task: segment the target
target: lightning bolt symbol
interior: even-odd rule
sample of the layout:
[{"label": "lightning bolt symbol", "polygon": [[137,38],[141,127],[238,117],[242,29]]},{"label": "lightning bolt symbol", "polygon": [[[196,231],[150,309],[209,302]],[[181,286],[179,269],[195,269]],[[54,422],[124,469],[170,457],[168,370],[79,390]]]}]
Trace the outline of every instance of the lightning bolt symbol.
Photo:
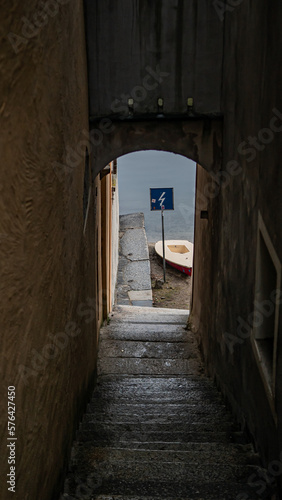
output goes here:
[{"label": "lightning bolt symbol", "polygon": [[158,201],[162,202],[160,204],[161,208],[162,207],[164,203],[165,197],[165,192],[163,192]]}]

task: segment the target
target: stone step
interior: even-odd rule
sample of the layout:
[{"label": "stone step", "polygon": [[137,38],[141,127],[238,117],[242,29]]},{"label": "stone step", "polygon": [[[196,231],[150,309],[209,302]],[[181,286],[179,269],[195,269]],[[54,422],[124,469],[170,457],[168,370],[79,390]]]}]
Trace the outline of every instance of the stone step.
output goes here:
[{"label": "stone step", "polygon": [[188,340],[195,342],[195,337],[193,333],[186,329],[181,325],[170,325],[166,326],[165,324],[152,324],[148,330],[148,326],[141,323],[134,323],[133,325],[129,323],[119,323],[115,324],[111,323],[107,326],[102,328],[100,333],[100,337],[102,341],[106,339],[113,340],[144,341],[184,342]]},{"label": "stone step", "polygon": [[[152,441],[134,442],[129,444],[128,441],[121,441],[114,443],[103,443],[99,445],[95,442],[79,441],[75,441],[73,452],[79,447],[86,449],[97,446],[105,449],[109,448],[116,449],[127,449],[129,448],[133,450],[168,451],[193,451],[197,452],[206,450],[208,445],[208,449],[216,453],[216,450],[223,450],[228,446],[237,448],[238,446],[242,453],[252,456],[253,452],[249,448],[250,444],[245,444],[245,442],[240,444],[233,439],[233,432],[230,437],[230,442],[225,440],[221,442],[208,442],[205,440],[198,442],[191,441],[183,442],[158,441],[156,440]],[[253,464],[253,458],[250,463]]]},{"label": "stone step", "polygon": [[106,462],[147,462],[154,463],[158,462],[162,463],[173,463],[184,462],[188,464],[209,464],[250,465],[259,465],[259,456],[250,449],[249,453],[243,452],[237,445],[223,445],[211,443],[209,444],[201,444],[193,443],[192,449],[180,450],[164,450],[136,449],[104,447],[75,445],[72,459],[72,465],[81,465],[85,462],[85,458],[94,465],[100,461],[101,463]]},{"label": "stone step", "polygon": [[191,380],[190,384],[179,375],[179,383],[176,378],[166,377],[154,377],[150,378],[142,377],[136,377],[136,383],[132,377],[124,376],[120,377],[117,375],[111,377],[105,375],[100,377],[100,381],[96,387],[90,403],[90,408],[98,399],[101,403],[105,400],[112,403],[116,402],[119,404],[142,404],[146,403],[167,404],[217,404],[222,403],[222,398],[215,388],[203,382],[202,386],[199,382],[194,383]]},{"label": "stone step", "polygon": [[[154,496],[154,497],[130,495],[130,496],[103,495],[99,495],[91,498],[94,500],[112,500],[157,500],[155,499],[162,500],[232,500],[236,498],[236,497],[232,496],[228,496],[232,491],[241,500],[259,500],[258,496],[253,496],[254,492],[251,490],[247,492],[243,493],[240,487],[242,485],[235,484],[231,484],[229,488],[222,488],[222,492],[220,493],[216,491],[214,494],[212,490],[209,494],[203,498],[200,492],[196,492],[193,496],[189,495],[189,499],[187,496],[183,497],[164,497]],[[70,496],[65,496],[59,500],[72,500]],[[272,497],[271,500],[276,500],[276,498]],[[214,485],[210,486],[214,489]],[[264,498],[270,498],[270,496]]]},{"label": "stone step", "polygon": [[122,306],[117,308],[109,325],[102,329],[99,347],[98,382],[77,434],[77,440],[73,446],[68,478],[65,484],[65,492],[61,499],[110,500],[274,500],[275,487],[269,484],[269,479],[259,465],[259,458],[231,418],[222,398],[211,381],[205,377],[193,334],[184,329],[188,316],[187,311],[180,311]]},{"label": "stone step", "polygon": [[[122,306],[118,306],[114,312],[110,316],[110,324],[113,325],[119,323],[126,323],[157,324],[187,325],[189,314],[189,310],[175,310],[159,308],[159,309],[154,308],[140,307]],[[123,309],[127,309],[126,311]]]},{"label": "stone step", "polygon": [[[254,483],[248,484],[249,478],[256,477],[256,472],[249,470],[246,477],[239,475],[241,482],[237,481],[232,470],[226,477],[220,476],[220,470],[216,474],[217,480],[211,477],[212,470],[207,470],[204,466],[202,475],[197,480],[194,476],[191,481],[187,480],[181,481],[177,473],[172,476],[168,476],[164,481],[153,480],[137,477],[137,480],[130,481],[123,478],[120,479],[111,477],[101,479],[95,471],[88,472],[88,475],[83,478],[74,475],[66,481],[65,487],[66,495],[64,499],[70,500],[83,498],[84,500],[113,499],[121,499],[119,500],[142,498],[156,500],[176,499],[185,500],[271,500],[278,497],[274,497],[275,488],[268,485],[261,480],[259,485]],[[263,493],[259,493],[262,489],[262,485],[265,486]],[[138,474],[142,474],[141,470]]]},{"label": "stone step", "polygon": [[132,423],[128,422],[117,423],[94,422],[90,419],[89,420],[85,418],[80,425],[79,431],[92,431],[95,433],[102,433],[112,432],[118,435],[122,435],[131,433],[132,437],[138,434],[165,433],[171,433],[173,436],[176,428],[178,433],[200,433],[225,432],[227,433],[234,432],[238,429],[234,424],[230,422],[230,419],[223,420],[215,419],[211,422],[207,422],[191,421],[191,423],[184,422],[179,419],[176,422],[174,427],[171,422],[159,424],[161,423],[136,422]]},{"label": "stone step", "polygon": [[105,417],[110,418],[118,418],[122,419],[126,417],[130,418],[134,418],[138,417],[147,421],[148,419],[171,418],[178,416],[183,420],[188,421],[186,419],[197,419],[223,418],[228,414],[225,406],[220,404],[215,404],[209,403],[201,405],[201,407],[195,403],[191,404],[186,403],[182,404],[176,403],[177,404],[167,403],[167,404],[144,402],[142,404],[130,403],[125,403],[119,404],[116,402],[97,400],[88,405],[86,414],[87,420],[91,415],[95,418]]},{"label": "stone step", "polygon": [[194,374],[201,371],[198,367],[198,362],[194,359],[162,359],[124,358],[104,357],[98,360],[98,375],[111,374],[145,375],[185,375]]},{"label": "stone step", "polygon": [[98,412],[94,413],[87,413],[84,417],[83,422],[109,423],[111,425],[116,423],[120,424],[125,423],[137,425],[144,423],[158,425],[168,424],[170,425],[177,425],[181,422],[185,421],[188,426],[195,422],[203,424],[216,425],[220,422],[227,423],[231,421],[231,417],[226,412],[209,414],[204,413],[200,414],[191,414],[187,415],[184,411],[179,413],[171,414],[166,413],[157,415],[155,414],[146,414],[145,410],[142,414],[136,413],[121,412],[119,408],[119,413],[104,411],[102,409]]},{"label": "stone step", "polygon": [[149,329],[153,325],[161,324],[166,326],[167,325],[176,325],[186,327],[188,321],[189,315],[183,315],[179,316],[173,315],[167,315],[163,316],[152,312],[151,315],[147,314],[143,316],[134,314],[128,315],[125,320],[123,314],[116,314],[110,318],[110,325],[113,326],[117,325],[121,323],[134,325],[137,324],[147,324]]},{"label": "stone step", "polygon": [[74,474],[78,473],[82,476],[92,472],[102,479],[106,482],[112,478],[116,481],[125,478],[128,483],[138,481],[141,477],[143,481],[155,481],[159,483],[166,483],[171,477],[178,483],[201,482],[205,482],[209,481],[214,482],[228,481],[241,482],[247,484],[251,475],[259,476],[260,468],[254,465],[220,464],[220,468],[217,464],[190,462],[186,462],[180,461],[176,462],[144,461],[119,461],[97,462],[90,460],[82,464],[78,464],[73,470]]},{"label": "stone step", "polygon": [[135,447],[137,443],[147,443],[162,442],[175,443],[175,449],[178,449],[178,444],[191,442],[202,443],[216,442],[221,443],[233,442],[233,434],[221,431],[215,432],[204,431],[202,432],[197,431],[195,432],[165,432],[157,431],[144,433],[140,432],[132,433],[131,431],[125,432],[121,435],[118,435],[114,432],[110,430],[102,433],[94,432],[92,428],[91,430],[79,430],[77,433],[77,438],[82,442],[88,442],[95,443],[99,446],[115,445],[123,442]]},{"label": "stone step", "polygon": [[118,314],[123,314],[125,319],[126,320],[130,316],[134,314],[136,316],[144,316],[153,314],[157,316],[159,315],[163,317],[166,316],[171,316],[173,315],[177,317],[184,315],[188,315],[190,310],[186,309],[162,308],[141,307],[135,306],[136,307],[128,306],[121,306],[117,305],[112,314],[114,316]]},{"label": "stone step", "polygon": [[[188,405],[201,404],[201,402],[205,403],[215,404],[215,399],[211,396],[209,400],[205,400],[203,394],[195,394],[194,397],[189,398],[185,398],[185,395],[181,396],[175,395],[171,400],[166,394],[166,397],[162,397],[162,395],[156,396],[153,395],[147,398],[142,396],[130,397],[129,395],[125,395],[121,396],[121,400],[120,404],[125,406],[133,402],[133,403],[137,405],[150,404],[158,404],[164,408],[166,407],[166,404]],[[99,396],[95,394],[89,404],[89,411],[94,413],[96,402],[100,400],[101,404],[116,402],[119,398],[111,398],[107,399],[105,395],[104,395],[99,398]],[[219,404],[221,404],[221,400],[219,400]]]},{"label": "stone step", "polygon": [[95,391],[101,388],[105,389],[106,391],[115,392],[118,387],[122,387],[122,389],[138,391],[139,393],[143,392],[145,394],[159,392],[166,392],[185,391],[189,393],[195,390],[206,392],[206,394],[211,393],[219,395],[219,394],[211,380],[210,380],[205,377],[196,377],[193,375],[188,377],[184,376],[167,376],[157,375],[134,377],[121,374],[114,377],[110,376],[104,376],[99,379],[95,389]]},{"label": "stone step", "polygon": [[130,341],[108,340],[101,339],[99,350],[99,358],[111,358],[115,357],[117,358],[144,358],[167,359],[186,359],[195,358],[195,353],[187,343],[187,342],[162,342]]},{"label": "stone step", "polygon": [[[122,443],[121,446],[117,446],[113,447],[109,446],[103,447],[104,450],[109,448],[118,450],[121,449],[142,450],[161,451],[186,451],[199,453],[207,451],[207,442],[198,442],[174,443],[153,441],[155,442],[135,443],[137,445],[129,448],[124,445],[127,443]],[[217,451],[223,454],[230,448],[235,453],[240,453],[243,457],[243,454],[250,456],[254,454],[253,444],[249,443],[241,444],[230,442],[221,443],[209,442],[208,445],[208,450],[212,453],[216,453]],[[78,441],[74,441],[73,445],[75,450],[79,448],[87,450],[87,448],[92,448],[96,446],[91,443],[82,443]],[[174,444],[178,445],[178,449],[173,449]]]},{"label": "stone step", "polygon": [[[189,493],[189,497],[186,495],[181,497],[169,496],[171,497],[163,496],[136,496],[136,494],[127,496],[128,495],[112,495],[102,494],[86,496],[84,492],[84,497],[69,495],[66,493],[61,496],[59,500],[74,500],[82,498],[85,500],[234,500],[238,499],[247,500],[275,500],[279,497],[273,496],[271,492],[266,496],[262,497],[258,496],[253,496],[256,494],[250,488],[243,491],[241,485],[231,483],[229,486],[216,485],[211,484],[212,491],[207,493],[208,488],[206,487],[204,493],[202,488],[202,492],[196,490],[193,494]],[[232,494],[236,496],[231,496]]]}]

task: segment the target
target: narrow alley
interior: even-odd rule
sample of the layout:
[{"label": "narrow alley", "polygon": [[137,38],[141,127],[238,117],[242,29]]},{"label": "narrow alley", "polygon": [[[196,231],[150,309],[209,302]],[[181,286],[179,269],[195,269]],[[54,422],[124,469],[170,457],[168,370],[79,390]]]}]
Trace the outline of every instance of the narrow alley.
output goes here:
[{"label": "narrow alley", "polygon": [[[246,0],[2,0],[1,5],[0,111],[1,129],[0,212],[1,365],[0,430],[1,435],[0,500],[282,500],[282,1]],[[187,272],[182,280],[184,293],[164,273],[163,260]],[[170,262],[168,248],[180,255]],[[193,263],[190,256],[186,240],[193,245]],[[162,238],[164,253],[154,247]]]},{"label": "narrow alley", "polygon": [[102,328],[99,347],[98,382],[77,435],[77,440],[73,447],[70,468],[61,500],[81,499],[92,500],[184,499],[227,500],[252,500],[262,498],[272,498],[273,491],[267,484],[267,477],[264,470],[260,468],[258,456],[237,427],[212,382],[205,376],[194,336],[186,327],[188,316],[185,310],[146,308],[142,307],[118,306],[113,314],[109,325]]}]

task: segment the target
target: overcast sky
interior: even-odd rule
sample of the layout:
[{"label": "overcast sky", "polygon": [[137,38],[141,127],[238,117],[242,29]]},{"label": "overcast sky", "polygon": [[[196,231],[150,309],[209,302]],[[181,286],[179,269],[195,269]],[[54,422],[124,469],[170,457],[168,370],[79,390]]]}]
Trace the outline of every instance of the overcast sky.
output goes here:
[{"label": "overcast sky", "polygon": [[193,214],[194,208],[195,184],[195,163],[185,157],[161,151],[145,151],[126,155],[118,159],[118,174],[120,205],[120,214],[124,214],[138,212],[143,212],[145,216],[145,222],[147,234],[149,241],[153,241],[158,239],[160,223],[160,214],[150,212],[150,201],[149,196],[151,187],[162,188],[174,187],[174,194],[175,208],[174,212],[166,212],[165,217],[166,231],[168,236],[172,239],[193,239],[194,218]]}]

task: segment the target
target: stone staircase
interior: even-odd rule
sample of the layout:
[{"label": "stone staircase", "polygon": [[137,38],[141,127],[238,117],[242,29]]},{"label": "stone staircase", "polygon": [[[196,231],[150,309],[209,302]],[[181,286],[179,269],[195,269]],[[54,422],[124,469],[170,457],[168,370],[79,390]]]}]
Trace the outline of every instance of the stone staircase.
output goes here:
[{"label": "stone staircase", "polygon": [[113,315],[110,324],[101,330],[98,369],[98,382],[74,443],[69,471],[61,499],[110,500],[181,500],[239,500],[276,499],[275,487],[266,473],[259,465],[259,458],[237,427],[212,382],[205,376],[193,334],[185,329],[187,321],[187,311],[141,307],[119,306]]}]

